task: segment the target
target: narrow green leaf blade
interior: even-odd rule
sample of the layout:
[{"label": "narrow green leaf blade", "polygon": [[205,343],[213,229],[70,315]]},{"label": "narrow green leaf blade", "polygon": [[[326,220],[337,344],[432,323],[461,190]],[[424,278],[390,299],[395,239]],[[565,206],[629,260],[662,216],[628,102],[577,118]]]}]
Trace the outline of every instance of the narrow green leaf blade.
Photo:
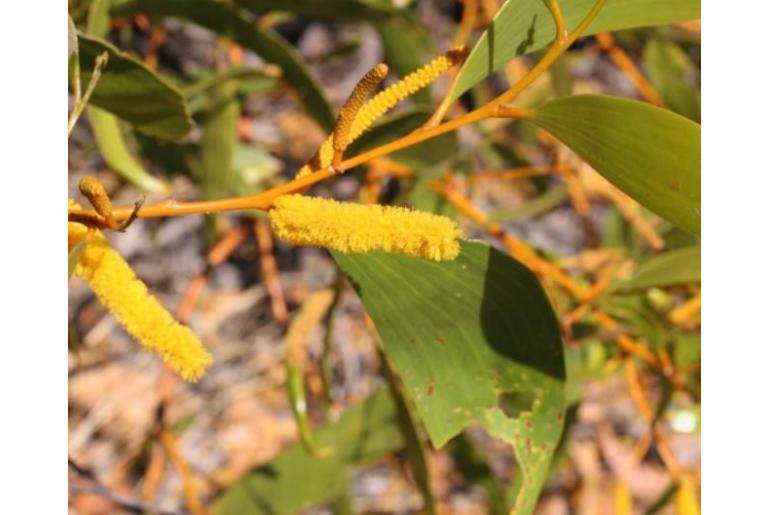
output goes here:
[{"label": "narrow green leaf blade", "polygon": [[312,74],[296,49],[274,31],[259,28],[255,23],[244,17],[242,13],[223,2],[210,0],[165,0],[161,2],[149,0],[136,0],[120,4],[113,10],[115,14],[125,15],[141,13],[182,18],[214,31],[255,52],[266,60],[275,64],[283,70],[285,81],[293,87],[308,111],[325,130],[331,131],[335,117],[318,81]]},{"label": "narrow green leaf blade", "polygon": [[553,100],[533,110],[531,121],[547,130],[578,154],[595,169],[616,186],[646,207],[674,224],[696,236],[700,234],[700,125],[670,111],[637,101],[596,95],[574,95]]},{"label": "narrow green leaf blade", "polygon": [[152,176],[132,155],[127,146],[117,118],[105,110],[90,106],[87,109],[87,114],[95,142],[106,164],[125,179],[145,191],[152,193],[167,193],[171,190],[166,183]]},{"label": "narrow green leaf blade", "polygon": [[235,96],[235,88],[233,84],[223,84],[211,92],[210,99],[212,108],[204,114],[203,132],[200,144],[200,161],[201,167],[198,179],[204,199],[224,198],[231,194],[235,176],[234,169],[234,162],[237,138],[237,124],[240,113],[240,105]]},{"label": "narrow green leaf blade", "polygon": [[79,53],[83,84],[88,84],[96,57],[106,50],[109,54],[109,61],[90,99],[90,104],[101,108],[131,123],[146,134],[169,139],[183,137],[193,126],[184,99],[178,89],[138,60],[119,50],[109,43],[101,39],[79,34]]},{"label": "narrow green leaf blade", "polygon": [[673,42],[666,41],[659,37],[654,37],[645,45],[643,57],[652,84],[660,93],[667,107],[680,114],[696,121],[700,121],[700,90],[686,79],[695,75],[695,68],[684,51]]},{"label": "narrow green leaf blade", "polygon": [[[456,99],[480,81],[497,70],[514,57],[533,52],[548,45],[554,38],[554,24],[543,0],[507,0],[489,27],[481,36],[459,73],[458,79],[450,94],[451,98]],[[606,4],[584,34],[588,35],[604,32],[644,26],[664,25],[700,17],[700,0],[607,0]],[[596,0],[570,0],[560,2],[568,29],[574,28],[590,10]]]},{"label": "narrow green leaf blade", "polygon": [[678,249],[655,256],[641,265],[635,275],[619,287],[624,290],[671,286],[683,284],[699,283],[701,279],[701,254],[700,245]]},{"label": "narrow green leaf blade", "polygon": [[86,26],[86,33],[91,36],[102,38],[106,37],[109,30],[110,17],[109,12],[112,4],[112,0],[93,0],[89,8]]},{"label": "narrow green leaf blade", "polygon": [[323,458],[314,458],[298,443],[292,446],[267,464],[250,472],[227,490],[215,502],[214,510],[217,515],[239,515],[249,513],[293,514],[304,508],[315,504],[333,501],[345,492],[348,467],[368,464],[386,454],[403,448],[403,441],[396,419],[396,407],[388,388],[382,388],[359,405],[350,409],[336,422],[320,428],[315,434],[320,445],[331,448],[333,453]]},{"label": "narrow green leaf blade", "polygon": [[471,422],[480,423],[493,435],[513,445],[519,466],[514,482],[518,491],[514,508],[517,513],[531,513],[546,477],[552,453],[561,434],[564,409],[564,357],[558,324],[548,300],[534,275],[518,262],[482,242],[461,242],[461,255],[452,262],[437,262],[379,252],[355,255],[333,254],[338,264],[352,281],[383,339],[384,348],[410,395],[434,445],[442,446]]},{"label": "narrow green leaf blade", "polygon": [[77,30],[71,17],[68,14],[68,58],[72,56],[73,54],[77,54],[78,50]]}]

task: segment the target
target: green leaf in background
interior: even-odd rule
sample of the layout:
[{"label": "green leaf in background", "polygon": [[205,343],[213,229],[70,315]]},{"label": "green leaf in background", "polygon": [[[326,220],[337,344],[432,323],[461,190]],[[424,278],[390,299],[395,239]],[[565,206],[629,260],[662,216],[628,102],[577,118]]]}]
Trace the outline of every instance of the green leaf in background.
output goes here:
[{"label": "green leaf in background", "polygon": [[460,434],[448,444],[447,449],[451,455],[455,467],[461,472],[468,483],[483,488],[487,496],[489,513],[495,515],[508,515],[506,492],[495,476],[479,450],[464,434]]},{"label": "green leaf in background", "polygon": [[86,248],[88,241],[84,238],[76,244],[74,248],[69,252],[68,257],[68,280],[71,278]]},{"label": "green leaf in background", "polygon": [[132,155],[127,146],[117,118],[105,110],[90,106],[86,110],[94,140],[104,160],[109,167],[125,179],[141,189],[151,193],[167,193],[171,190],[166,183],[152,176]]},{"label": "green leaf in background", "polygon": [[692,246],[664,253],[653,257],[641,265],[634,276],[619,286],[621,290],[641,289],[655,287],[661,287],[695,283],[699,283],[701,278],[701,253],[700,246]]},{"label": "green leaf in background", "polygon": [[68,15],[68,58],[72,56],[73,54],[77,54],[78,50],[77,30],[71,17]]},{"label": "green leaf in background", "polygon": [[404,442],[406,459],[415,482],[423,498],[424,504],[422,512],[428,515],[436,515],[435,500],[431,490],[430,471],[428,464],[428,454],[427,447],[420,430],[420,422],[407,398],[403,393],[403,387],[392,370],[391,365],[384,354],[380,352],[381,361],[383,361],[383,371],[390,388],[391,393],[397,409],[397,418]]},{"label": "green leaf in background", "polygon": [[276,10],[290,12],[299,16],[306,17],[357,20],[365,20],[369,21],[387,16],[397,10],[392,2],[382,1],[352,0],[236,0],[235,4],[239,7],[258,13]]},{"label": "green leaf in background", "polygon": [[647,43],[644,49],[643,58],[652,84],[660,93],[667,107],[680,114],[696,121],[700,121],[700,96],[698,87],[688,81],[688,77],[692,79],[696,72],[695,68],[684,51],[676,44],[654,36]]},{"label": "green leaf in background", "polygon": [[228,489],[215,502],[215,514],[220,515],[239,515],[251,513],[292,514],[311,505],[333,501],[343,495],[346,488],[349,467],[366,465],[388,453],[401,449],[404,444],[396,418],[396,407],[388,388],[382,388],[362,403],[346,411],[337,422],[328,424],[318,429],[315,434],[319,444],[332,449],[332,454],[323,458],[314,458],[298,443],[283,452],[270,462],[252,471]]},{"label": "green leaf in background", "polygon": [[88,84],[96,57],[106,50],[109,54],[109,61],[90,99],[90,104],[104,109],[134,125],[146,134],[169,139],[183,137],[193,126],[182,95],[174,86],[151,70],[140,61],[119,50],[106,41],[79,33],[79,53],[83,84]]},{"label": "green leaf in background", "polygon": [[519,467],[515,472],[514,487],[517,493],[514,509],[519,514],[531,513],[546,477],[552,453],[561,434],[564,410],[564,359],[559,327],[549,302],[536,278],[528,269],[508,256],[480,242],[463,241],[460,256],[453,261],[438,262],[378,252],[354,255],[333,254],[339,266],[351,280],[382,337],[384,349],[412,399],[434,445],[441,447],[470,423],[479,422],[489,433],[513,446]]},{"label": "green leaf in background", "polygon": [[598,305],[617,320],[630,329],[637,335],[652,349],[656,351],[661,350],[665,343],[666,331],[662,320],[641,294],[634,295],[614,295],[604,299]]},{"label": "green leaf in background", "polygon": [[563,184],[559,184],[539,195],[525,201],[514,207],[494,211],[489,214],[488,223],[510,223],[519,221],[526,218],[532,218],[540,216],[552,211],[567,200],[568,196],[568,188]]},{"label": "green leaf in background", "polygon": [[109,32],[110,18],[109,12],[112,4],[112,0],[92,0],[89,7],[86,25],[86,33],[90,36],[101,38],[105,38]]},{"label": "green leaf in background", "polygon": [[[140,188],[151,193],[168,193],[170,189],[165,183],[153,177],[131,154],[126,143],[117,118],[108,112],[92,106],[88,108],[88,115],[94,139],[106,164],[125,179]],[[86,30],[89,36],[98,37],[104,37],[109,31],[109,10],[111,6],[111,0],[93,0],[89,7]]]},{"label": "green leaf in background", "polygon": [[637,101],[598,95],[576,95],[558,98],[532,110],[531,121],[548,131],[580,156],[607,179],[641,204],[681,228],[697,236],[700,232],[700,125],[670,111]]},{"label": "green leaf in background", "polygon": [[[480,81],[500,68],[514,57],[533,52],[544,47],[553,41],[555,32],[552,18],[542,0],[507,0],[476,44],[459,73],[458,79],[450,93],[451,99],[456,99]],[[607,0],[606,4],[584,34],[586,35],[629,28],[667,24],[700,18],[700,0]],[[570,0],[560,2],[568,29],[574,28],[590,10],[596,0]]]},{"label": "green leaf in background", "polygon": [[236,86],[239,94],[247,95],[275,90],[278,86],[279,78],[263,70],[246,67],[236,66],[218,74],[209,73],[183,88],[183,92],[192,113],[211,108],[210,104],[206,102],[212,89],[230,82]]},{"label": "green leaf in background", "polygon": [[280,181],[280,173],[283,167],[283,162],[273,156],[263,148],[255,144],[236,144],[233,167],[235,175],[232,186],[233,194],[239,196],[252,195],[264,190],[266,185]]},{"label": "green leaf in background", "polygon": [[232,194],[232,187],[234,180],[234,164],[237,135],[237,124],[240,113],[240,106],[235,96],[235,88],[233,84],[224,84],[214,89],[211,94],[211,109],[204,113],[203,132],[200,144],[200,167],[197,176],[203,198],[208,199],[224,198]]},{"label": "green leaf in background", "polygon": [[304,104],[307,110],[325,131],[331,131],[335,117],[319,83],[308,68],[303,58],[295,48],[274,31],[259,28],[254,22],[244,17],[242,13],[223,2],[211,0],[164,0],[159,2],[150,0],[135,0],[117,5],[112,13],[121,15],[142,14],[176,17],[187,20],[211,30],[256,53],[266,60],[280,67],[283,71],[283,79],[296,90],[297,96]]}]

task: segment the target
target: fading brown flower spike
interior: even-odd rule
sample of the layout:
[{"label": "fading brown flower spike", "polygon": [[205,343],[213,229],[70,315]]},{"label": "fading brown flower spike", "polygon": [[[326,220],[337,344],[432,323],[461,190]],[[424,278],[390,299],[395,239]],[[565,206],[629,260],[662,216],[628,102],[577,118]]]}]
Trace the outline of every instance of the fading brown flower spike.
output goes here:
[{"label": "fading brown flower spike", "polygon": [[79,190],[89,201],[99,215],[107,219],[112,218],[112,203],[102,183],[97,179],[91,176],[87,176],[82,178],[79,184]]},{"label": "fading brown flower spike", "polygon": [[381,63],[371,69],[357,84],[347,100],[342,107],[339,114],[334,128],[333,137],[333,148],[335,153],[332,165],[335,166],[341,161],[342,153],[347,147],[350,141],[350,131],[358,112],[364,104],[367,98],[388,73],[388,66]]}]

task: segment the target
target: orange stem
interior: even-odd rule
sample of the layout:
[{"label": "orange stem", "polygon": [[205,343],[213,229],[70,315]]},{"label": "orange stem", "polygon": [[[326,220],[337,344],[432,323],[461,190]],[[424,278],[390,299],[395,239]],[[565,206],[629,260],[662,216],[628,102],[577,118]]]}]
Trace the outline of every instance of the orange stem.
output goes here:
[{"label": "orange stem", "polygon": [[[496,115],[497,108],[515,98],[549,68],[585,30],[605,4],[607,0],[596,0],[591,10],[566,39],[554,43],[535,66],[517,83],[504,93],[483,106],[460,117],[437,126],[419,129],[399,139],[353,157],[341,162],[337,170],[317,170],[310,174],[285,184],[258,194],[249,196],[210,201],[191,202],[187,203],[171,200],[143,207],[139,214],[141,218],[161,217],[251,209],[267,210],[278,196],[302,191],[314,184],[373,159],[417,144],[466,125],[471,124]],[[128,218],[134,208],[124,207],[113,210],[115,219],[119,220]],[[72,211],[69,215],[70,219],[84,216],[89,211]],[[525,110],[517,113],[523,118],[529,115]]]},{"label": "orange stem", "polygon": [[625,51],[617,45],[614,38],[608,33],[601,33],[596,35],[596,38],[600,48],[607,53],[610,58],[629,78],[635,86],[644,100],[655,105],[664,106],[664,102],[660,94],[648,80],[644,76],[639,69]]},{"label": "orange stem", "polygon": [[200,501],[189,466],[179,451],[172,433],[164,429],[159,432],[159,438],[165,450],[169,457],[174,463],[179,473],[182,480],[185,499],[189,511],[194,515],[206,515],[206,511]]},{"label": "orange stem", "polygon": [[271,308],[275,319],[281,326],[287,326],[289,319],[289,315],[278,273],[278,269],[274,253],[274,249],[273,240],[269,226],[265,220],[257,219],[254,224],[254,233],[257,240],[260,251],[260,264],[264,282],[271,300]]},{"label": "orange stem", "polygon": [[248,233],[247,227],[241,226],[229,230],[214,246],[210,251],[207,257],[207,264],[205,270],[195,277],[188,288],[178,310],[177,315],[178,320],[183,323],[188,323],[192,313],[208,280],[208,275],[210,271],[225,262],[229,257],[244,240]]}]

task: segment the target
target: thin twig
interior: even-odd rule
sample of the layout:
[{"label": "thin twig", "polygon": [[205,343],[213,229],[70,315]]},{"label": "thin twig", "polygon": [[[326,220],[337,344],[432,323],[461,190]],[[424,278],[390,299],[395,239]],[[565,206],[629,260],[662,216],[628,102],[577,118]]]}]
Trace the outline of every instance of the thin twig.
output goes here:
[{"label": "thin twig", "polygon": [[109,58],[109,53],[106,51],[96,57],[94,69],[91,78],[84,94],[74,106],[68,121],[68,137],[69,137],[82,112],[88,103],[89,99],[97,84],[101,76],[102,71],[107,65]]}]

